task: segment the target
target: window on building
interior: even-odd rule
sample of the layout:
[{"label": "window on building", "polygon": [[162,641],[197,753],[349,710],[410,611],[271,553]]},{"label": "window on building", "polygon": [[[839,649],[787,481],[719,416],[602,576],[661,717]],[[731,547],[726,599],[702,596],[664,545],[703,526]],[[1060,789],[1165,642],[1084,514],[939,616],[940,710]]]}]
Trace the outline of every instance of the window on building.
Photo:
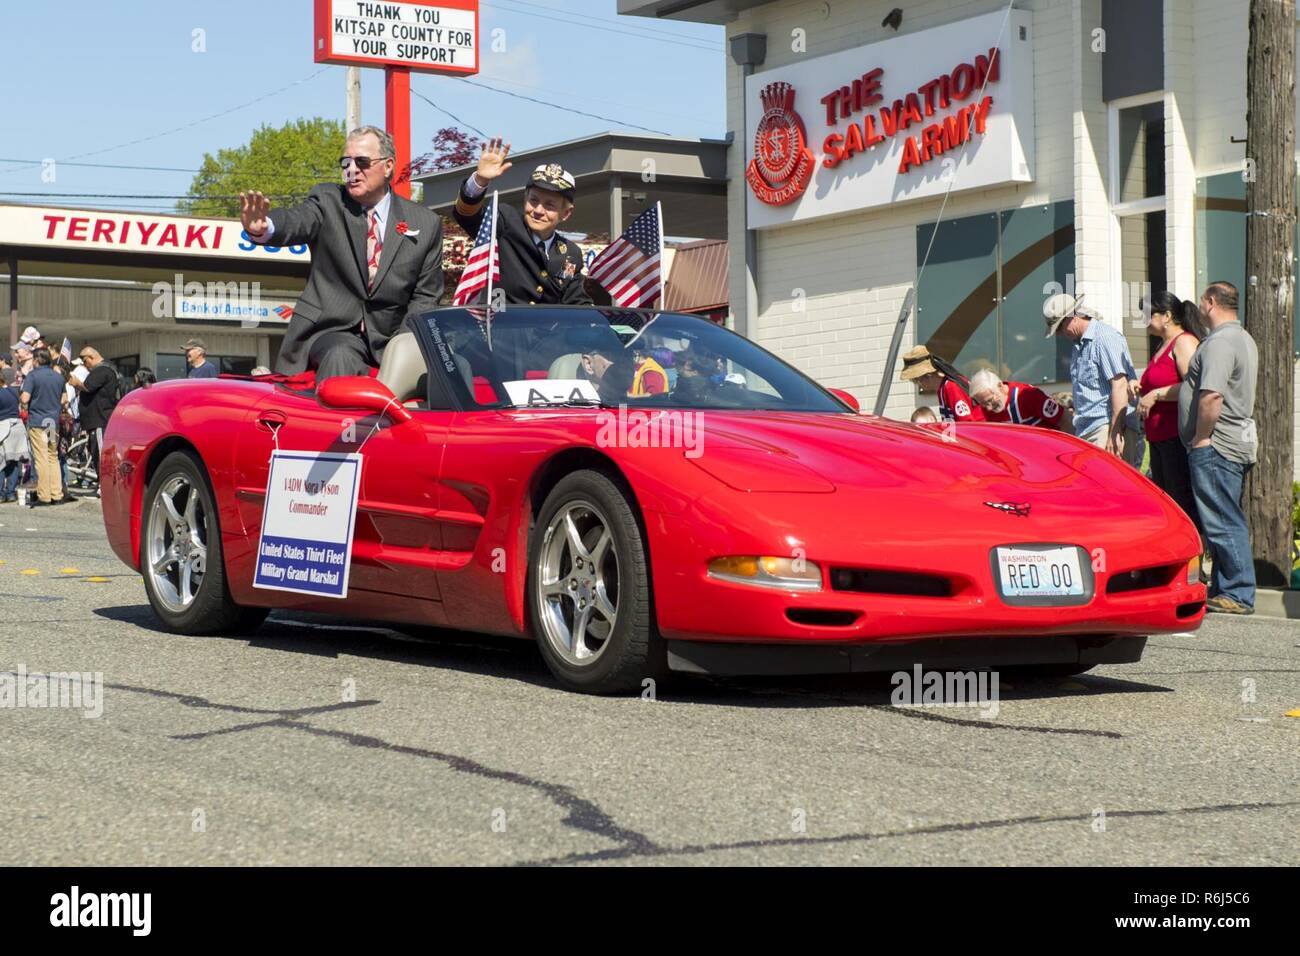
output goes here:
[{"label": "window on building", "polygon": [[1062,381],[1068,377],[1068,347],[1060,340],[1044,338],[1043,301],[1054,292],[1069,289],[1074,268],[1073,202],[1067,201],[949,220],[939,224],[937,235],[933,223],[920,226],[917,231],[918,268],[930,247],[929,259],[917,282],[917,339],[968,375],[981,368],[992,368],[1005,379],[1039,383]]},{"label": "window on building", "polygon": [[[1103,98],[1108,101],[1161,89],[1164,81],[1163,0],[1101,0],[1101,34],[1090,31],[1089,45],[1094,53],[1101,53]],[[1104,49],[1098,49],[1098,40],[1104,42]]]},{"label": "window on building", "polygon": [[1111,275],[1120,279],[1105,302],[1098,303],[1104,315],[1123,328],[1135,366],[1143,367],[1159,344],[1148,333],[1142,309],[1142,299],[1167,286],[1165,214],[1165,166],[1164,93],[1157,92],[1131,97],[1109,105],[1110,177],[1110,202],[1113,218]]},{"label": "window on building", "polygon": [[[1197,288],[1194,295],[1198,296],[1212,282],[1225,279],[1237,286],[1240,295],[1239,316],[1245,320],[1245,301],[1249,291],[1245,281],[1246,259],[1246,185],[1239,170],[1197,179],[1196,218],[1195,216]],[[1294,340],[1296,357],[1300,359],[1300,299],[1293,302]],[[1300,249],[1300,227],[1297,231],[1297,248]]]}]

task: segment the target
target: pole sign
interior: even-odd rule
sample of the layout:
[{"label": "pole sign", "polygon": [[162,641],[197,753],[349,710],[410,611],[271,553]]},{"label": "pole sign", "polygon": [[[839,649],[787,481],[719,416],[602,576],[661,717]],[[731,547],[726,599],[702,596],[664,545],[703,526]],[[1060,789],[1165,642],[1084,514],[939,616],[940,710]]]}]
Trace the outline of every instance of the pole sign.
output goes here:
[{"label": "pole sign", "polygon": [[322,597],[346,598],[362,462],[361,454],[320,454],[275,450],[271,459],[253,587],[293,592]]},{"label": "pole sign", "polygon": [[756,73],[745,79],[747,211],[751,228],[764,228],[940,195],[949,191],[1033,181],[1034,123],[1032,13],[1012,8],[971,19]]},{"label": "pole sign", "polygon": [[315,61],[322,63],[376,67],[400,67],[415,71],[468,75],[479,71],[478,49],[479,45],[478,0],[315,0]]}]

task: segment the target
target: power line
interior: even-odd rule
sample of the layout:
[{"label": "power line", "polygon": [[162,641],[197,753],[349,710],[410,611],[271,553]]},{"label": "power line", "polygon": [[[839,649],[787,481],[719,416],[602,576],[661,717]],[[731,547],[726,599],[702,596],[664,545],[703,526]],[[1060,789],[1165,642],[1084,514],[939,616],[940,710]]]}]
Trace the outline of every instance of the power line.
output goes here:
[{"label": "power line", "polygon": [[607,100],[572,93],[565,91],[558,91],[497,77],[493,77],[494,82],[536,91],[555,96],[572,96],[577,99],[610,105],[677,118],[683,118],[692,119],[702,123],[712,122],[702,117],[690,114],[657,110],[645,107],[638,107],[624,102]]},{"label": "power line", "polygon": [[[325,66],[308,76],[233,107],[201,118],[186,124],[133,140],[112,146],[73,155],[68,161],[89,157],[150,141],[185,130],[247,107],[314,79],[331,67]],[[16,167],[0,170],[0,173],[13,171]]]},{"label": "power line", "polygon": [[[723,51],[722,46],[707,46],[694,42],[692,38],[682,38],[669,35],[659,35],[598,25],[589,19],[570,19],[560,15],[560,11],[547,7],[540,7],[548,12],[544,14],[515,9],[510,7],[500,7],[502,10],[520,15],[536,17],[586,28],[658,42],[669,43],[681,47],[695,49],[716,54]],[[485,1],[481,6],[496,7],[497,3],[489,3]]]},{"label": "power line", "polygon": [[[57,166],[86,167],[117,170],[179,172],[195,174],[205,171],[201,168],[186,168],[143,166],[119,164],[81,163],[61,160],[56,157],[48,157]],[[297,172],[285,165],[273,166],[250,166],[239,166],[239,172],[266,175],[296,175]],[[302,171],[314,176],[330,176],[336,171],[337,167],[332,164],[324,168],[312,167]],[[45,163],[48,159],[34,160],[30,159],[0,158],[0,162],[9,162],[25,165],[39,165]],[[216,172],[220,174],[226,171],[223,164],[214,160],[217,164]]]},{"label": "power line", "polygon": [[[0,191],[0,196],[15,196],[48,198],[52,199],[67,198],[134,199],[169,200],[184,200],[196,202],[239,200],[239,195],[187,195],[100,193],[63,193]],[[306,191],[301,193],[279,194],[263,194],[269,199],[292,199],[307,195]]]},{"label": "power line", "polygon": [[48,161],[58,165],[112,169],[197,173],[198,169],[113,164],[83,163],[59,160],[55,157],[48,157],[45,159],[33,160],[10,158],[0,158],[0,162],[13,163],[24,165],[40,165]]},{"label": "power line", "polygon": [[466,121],[462,120],[454,114],[439,105],[417,90],[412,87],[410,92],[440,112],[449,117],[455,122],[468,128],[485,139],[489,138],[485,133]]},{"label": "power line", "polygon": [[[665,131],[646,127],[624,121],[614,118],[581,110],[568,106],[564,106],[523,94],[501,89],[467,78],[461,78],[458,82],[485,89],[498,93],[567,112],[617,124],[622,127],[635,129],[667,136],[673,135]],[[476,129],[480,135],[485,135]]]}]

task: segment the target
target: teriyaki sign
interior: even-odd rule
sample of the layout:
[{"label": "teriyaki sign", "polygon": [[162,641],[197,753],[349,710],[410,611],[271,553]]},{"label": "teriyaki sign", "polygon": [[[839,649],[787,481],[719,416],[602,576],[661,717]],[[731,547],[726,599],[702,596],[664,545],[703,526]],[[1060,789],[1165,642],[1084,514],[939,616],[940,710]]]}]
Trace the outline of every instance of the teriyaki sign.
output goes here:
[{"label": "teriyaki sign", "polygon": [[1030,12],[1013,10],[1004,18],[1003,11],[758,73],[746,78],[746,179],[749,223],[755,229],[943,194],[947,189],[959,190],[1033,180],[1033,72]]}]

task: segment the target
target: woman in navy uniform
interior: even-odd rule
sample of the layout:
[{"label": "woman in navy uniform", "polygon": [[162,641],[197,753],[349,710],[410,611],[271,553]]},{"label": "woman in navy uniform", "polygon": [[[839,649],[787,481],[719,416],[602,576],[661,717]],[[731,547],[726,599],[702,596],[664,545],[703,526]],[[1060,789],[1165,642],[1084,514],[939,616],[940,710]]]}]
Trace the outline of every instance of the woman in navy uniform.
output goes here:
[{"label": "woman in navy uniform", "polygon": [[[558,225],[569,218],[574,208],[575,184],[573,176],[554,163],[537,166],[525,191],[524,210],[502,204],[498,211],[497,230],[501,277],[498,287],[503,290],[507,304],[593,304],[584,287],[582,272],[583,255],[576,243],[567,241],[556,232]],[[475,172],[463,183],[453,211],[454,219],[471,236],[476,235],[482,219],[487,191],[492,181],[514,165],[506,160],[511,147],[498,137],[485,144]]]}]

